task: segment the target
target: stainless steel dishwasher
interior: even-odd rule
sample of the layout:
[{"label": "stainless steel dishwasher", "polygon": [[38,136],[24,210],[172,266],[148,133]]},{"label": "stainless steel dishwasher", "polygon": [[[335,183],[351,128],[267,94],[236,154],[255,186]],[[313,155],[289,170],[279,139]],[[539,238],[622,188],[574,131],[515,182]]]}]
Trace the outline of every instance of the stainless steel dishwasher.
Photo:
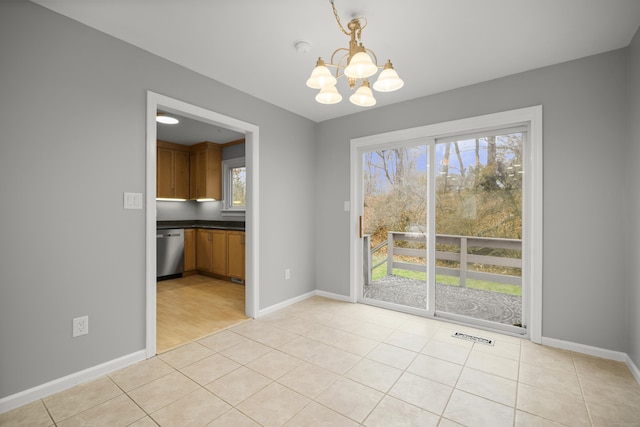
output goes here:
[{"label": "stainless steel dishwasher", "polygon": [[157,245],[156,249],[157,255],[157,280],[161,280],[179,276],[182,274],[184,267],[184,229],[161,229],[157,231]]}]

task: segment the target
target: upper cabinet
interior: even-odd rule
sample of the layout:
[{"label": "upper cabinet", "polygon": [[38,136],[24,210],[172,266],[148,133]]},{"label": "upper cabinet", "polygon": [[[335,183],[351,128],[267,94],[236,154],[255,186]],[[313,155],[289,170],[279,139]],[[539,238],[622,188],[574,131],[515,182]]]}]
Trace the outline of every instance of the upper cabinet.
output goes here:
[{"label": "upper cabinet", "polygon": [[157,197],[162,198],[177,198],[188,199],[190,192],[190,178],[189,174],[190,168],[190,155],[188,148],[158,141],[157,150]]},{"label": "upper cabinet", "polygon": [[218,200],[222,199],[221,171],[222,147],[216,143],[205,142],[191,146],[186,146],[157,140],[157,198],[189,199],[194,200],[211,199]]},{"label": "upper cabinet", "polygon": [[190,160],[190,178],[191,182],[190,191],[190,199],[196,200],[201,199],[209,199],[222,200],[221,172],[222,150],[220,145],[208,142],[204,142],[191,147],[192,150]]}]

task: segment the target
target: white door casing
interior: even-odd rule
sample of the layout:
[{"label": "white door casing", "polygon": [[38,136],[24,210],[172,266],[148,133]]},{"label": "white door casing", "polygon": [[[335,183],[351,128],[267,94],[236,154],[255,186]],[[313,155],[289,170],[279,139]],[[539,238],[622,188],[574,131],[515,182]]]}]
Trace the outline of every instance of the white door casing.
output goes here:
[{"label": "white door casing", "polygon": [[221,114],[156,93],[148,91],[147,96],[146,129],[146,269],[145,277],[146,287],[146,358],[154,357],[156,353],[156,205],[156,114],[158,109],[245,134],[247,177],[246,242],[246,281],[245,312],[248,317],[257,317],[259,310],[259,229],[258,225],[259,211],[259,127]]}]

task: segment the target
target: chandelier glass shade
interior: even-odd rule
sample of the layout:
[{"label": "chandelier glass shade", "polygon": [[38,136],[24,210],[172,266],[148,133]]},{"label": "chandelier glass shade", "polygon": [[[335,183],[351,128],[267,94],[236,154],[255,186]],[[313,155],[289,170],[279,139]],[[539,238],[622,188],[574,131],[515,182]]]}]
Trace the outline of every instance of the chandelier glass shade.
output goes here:
[{"label": "chandelier glass shade", "polygon": [[326,66],[324,62],[320,57],[317,64],[309,78],[306,83],[308,87],[315,89],[322,89],[328,86],[333,86],[337,83],[337,79],[332,75],[330,71]]},{"label": "chandelier glass shade", "polygon": [[[321,90],[316,96],[316,101],[323,104],[334,104],[339,102],[343,99],[336,87],[339,78],[345,77],[351,90],[355,92],[348,98],[353,104],[365,107],[374,106],[376,102],[368,79],[373,76],[382,68],[382,71],[373,85],[373,89],[379,92],[390,92],[400,89],[404,84],[394,69],[390,59],[382,66],[377,65],[377,57],[372,50],[365,48],[361,40],[361,34],[366,25],[366,19],[363,27],[360,18],[353,18],[347,25],[349,32],[342,26],[333,1],[331,0],[334,15],[339,26],[343,33],[350,37],[349,48],[338,48],[333,52],[329,65],[320,56],[306,84],[309,88]],[[329,67],[336,68],[333,74]]]},{"label": "chandelier glass shade", "polygon": [[351,78],[362,79],[372,76],[378,71],[378,67],[374,64],[370,56],[365,52],[357,52],[349,61],[349,65],[344,69],[344,73],[347,77]]},{"label": "chandelier glass shade", "polygon": [[374,97],[371,89],[367,80],[363,81],[363,82],[361,87],[357,89],[355,93],[351,95],[349,99],[352,103],[360,106],[367,107],[375,105],[376,101]]},{"label": "chandelier glass shade", "polygon": [[323,104],[332,104],[339,103],[342,99],[342,97],[335,86],[336,85],[328,85],[323,87],[320,91],[316,96],[316,101]]}]

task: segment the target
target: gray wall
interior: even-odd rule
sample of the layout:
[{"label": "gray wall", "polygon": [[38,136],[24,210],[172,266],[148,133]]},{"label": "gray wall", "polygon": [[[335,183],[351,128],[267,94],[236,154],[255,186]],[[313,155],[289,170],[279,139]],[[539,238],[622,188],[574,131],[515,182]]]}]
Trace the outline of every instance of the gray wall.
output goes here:
[{"label": "gray wall", "polygon": [[629,128],[629,154],[627,158],[630,185],[628,198],[629,202],[629,218],[628,227],[629,251],[628,255],[629,271],[629,296],[628,301],[629,323],[629,335],[630,339],[628,353],[635,365],[640,367],[640,261],[640,222],[637,218],[640,218],[640,164],[640,28],[634,38],[629,48],[628,76],[629,112],[628,116]]},{"label": "gray wall", "polygon": [[626,186],[625,157],[627,153],[626,106],[626,49],[603,54],[515,75],[321,123],[318,127],[316,153],[316,285],[318,289],[344,295],[349,293],[349,216],[342,208],[343,201],[349,199],[349,147],[351,138],[536,105],[543,104],[544,171],[543,336],[619,351],[626,351],[628,338],[625,299],[627,291],[624,247],[627,191]]},{"label": "gray wall", "polygon": [[[260,302],[261,309],[314,289],[314,246],[304,242],[313,237],[314,195],[309,191],[315,178],[314,148],[315,123],[242,93],[29,2],[0,2],[0,196],[0,230],[2,253],[0,263],[0,398],[140,350],[145,347],[145,211],[122,210],[123,192],[145,192],[145,118],[147,89],[260,126]],[[71,318],[88,314],[90,335],[71,339]],[[292,279],[284,284],[283,268],[292,268]]]},{"label": "gray wall", "polygon": [[192,201],[156,201],[156,219],[159,221],[166,221],[171,220],[173,221],[190,220],[198,219],[198,202]]},{"label": "gray wall", "polygon": [[222,153],[222,159],[227,160],[245,156],[245,148],[246,150],[245,144],[238,144],[224,147]]}]

